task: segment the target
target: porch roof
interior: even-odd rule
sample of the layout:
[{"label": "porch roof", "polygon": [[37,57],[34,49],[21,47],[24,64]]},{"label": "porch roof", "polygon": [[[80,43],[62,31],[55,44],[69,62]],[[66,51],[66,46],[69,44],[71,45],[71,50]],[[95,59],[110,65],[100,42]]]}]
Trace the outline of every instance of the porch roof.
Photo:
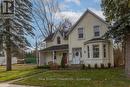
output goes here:
[{"label": "porch roof", "polygon": [[67,44],[63,45],[58,45],[49,47],[42,50],[40,51],[53,51],[64,50],[68,50],[68,48],[69,48]]},{"label": "porch roof", "polygon": [[94,38],[89,40],[85,42],[84,41],[84,45],[88,44],[89,43],[102,42],[109,42],[109,40],[108,39],[98,38]]}]

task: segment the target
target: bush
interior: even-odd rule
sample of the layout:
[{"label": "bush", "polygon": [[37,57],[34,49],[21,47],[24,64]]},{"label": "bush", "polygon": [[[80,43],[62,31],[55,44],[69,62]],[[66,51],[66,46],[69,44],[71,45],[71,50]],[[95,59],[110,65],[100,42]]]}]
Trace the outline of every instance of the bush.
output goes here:
[{"label": "bush", "polygon": [[90,69],[91,67],[91,65],[89,63],[87,68]]},{"label": "bush", "polygon": [[85,68],[85,64],[83,64],[82,67],[83,71]]},{"label": "bush", "polygon": [[50,65],[50,69],[53,70],[58,70],[59,69],[59,65],[55,63],[54,63]]},{"label": "bush", "polygon": [[104,65],[105,64],[101,63],[101,68],[104,68]]},{"label": "bush", "polygon": [[37,66],[38,69],[50,69],[50,66],[49,65],[46,65],[42,66]]},{"label": "bush", "polygon": [[53,63],[53,61],[50,61],[49,60],[48,65],[52,65]]},{"label": "bush", "polygon": [[65,64],[64,59],[62,56],[61,64],[61,68],[65,68]]},{"label": "bush", "polygon": [[98,67],[98,65],[96,63],[94,67],[95,67],[96,70]]},{"label": "bush", "polygon": [[111,63],[108,63],[108,68],[111,68]]}]

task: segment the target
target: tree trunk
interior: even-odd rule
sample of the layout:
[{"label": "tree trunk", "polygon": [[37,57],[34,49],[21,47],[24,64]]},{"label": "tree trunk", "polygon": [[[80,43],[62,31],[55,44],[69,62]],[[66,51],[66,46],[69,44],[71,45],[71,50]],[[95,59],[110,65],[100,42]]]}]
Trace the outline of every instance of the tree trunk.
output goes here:
[{"label": "tree trunk", "polygon": [[11,59],[11,47],[10,38],[10,34],[9,36],[10,29],[9,25],[10,25],[9,19],[6,19],[5,22],[6,31],[9,33],[6,35],[6,39],[5,43],[6,47],[6,71],[11,71],[12,70],[11,63],[12,62]]},{"label": "tree trunk", "polygon": [[130,34],[128,37],[127,35],[126,45],[126,49],[125,62],[125,72],[128,77],[130,77]]}]

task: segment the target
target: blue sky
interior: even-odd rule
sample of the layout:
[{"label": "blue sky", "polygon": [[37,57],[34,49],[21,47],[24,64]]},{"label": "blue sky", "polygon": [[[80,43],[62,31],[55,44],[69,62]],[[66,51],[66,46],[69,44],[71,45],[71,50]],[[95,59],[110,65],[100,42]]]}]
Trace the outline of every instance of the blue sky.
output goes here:
[{"label": "blue sky", "polygon": [[74,11],[78,10],[79,11],[83,10],[87,8],[94,8],[98,10],[100,10],[100,0],[59,0],[63,3],[65,3],[63,4],[67,6],[65,7],[67,7]]},{"label": "blue sky", "polygon": [[[100,5],[101,4],[101,0],[59,0],[59,4],[61,11],[62,12],[57,13],[56,16],[59,20],[59,17],[61,20],[64,16],[64,18],[68,18],[72,21],[71,22],[75,23],[86,10],[89,9],[99,16],[104,19],[103,13],[102,13]],[[35,40],[29,37],[28,36],[29,41],[32,45],[33,47],[35,43]],[[40,35],[41,33],[39,31],[35,31],[35,33]]]},{"label": "blue sky", "polygon": [[60,0],[61,11],[60,14],[59,13],[57,17],[60,17],[60,15],[64,16],[63,15],[67,18],[71,19],[73,23],[74,22],[78,20],[77,19],[87,10],[85,9],[89,9],[101,17],[104,18],[103,14],[102,16],[101,6],[100,8],[101,0]]}]

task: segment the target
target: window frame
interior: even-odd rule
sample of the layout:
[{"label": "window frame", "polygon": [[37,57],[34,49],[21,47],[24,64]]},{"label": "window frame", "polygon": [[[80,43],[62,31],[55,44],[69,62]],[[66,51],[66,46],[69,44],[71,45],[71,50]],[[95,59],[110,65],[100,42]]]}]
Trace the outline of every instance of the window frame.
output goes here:
[{"label": "window frame", "polygon": [[59,35],[57,38],[57,44],[61,44],[61,39]]},{"label": "window frame", "polygon": [[[94,27],[93,25],[94,37],[100,37],[100,26],[99,25],[95,25]],[[97,29],[97,27],[98,27],[98,28]]]},{"label": "window frame", "polygon": [[[78,39],[84,39],[84,28],[83,27],[79,27],[77,31],[78,31]],[[80,29],[82,29],[82,33],[81,33]],[[82,35],[80,36],[80,35]],[[81,37],[82,36],[82,37]]]},{"label": "window frame", "polygon": [[107,56],[106,51],[106,44],[104,44],[103,47],[103,54],[104,58],[106,58],[106,54]]},{"label": "window frame", "polygon": [[56,60],[57,59],[56,52],[55,50],[54,52],[54,60]]},{"label": "window frame", "polygon": [[90,48],[91,47],[87,46],[87,55],[88,53],[87,57],[90,58]]},{"label": "window frame", "polygon": [[[99,58],[100,57],[100,46],[95,44],[95,45],[93,45],[93,58]],[[96,47],[96,46],[98,46]],[[95,46],[95,47],[94,47]],[[97,56],[98,55],[98,56]]]}]

